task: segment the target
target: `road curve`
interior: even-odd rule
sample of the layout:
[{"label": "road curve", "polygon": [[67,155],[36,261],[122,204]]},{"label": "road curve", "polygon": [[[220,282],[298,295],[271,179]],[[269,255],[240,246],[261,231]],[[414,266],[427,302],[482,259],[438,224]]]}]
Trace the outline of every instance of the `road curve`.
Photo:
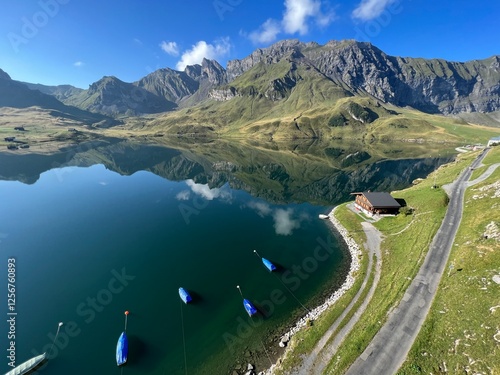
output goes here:
[{"label": "road curve", "polygon": [[348,375],[382,374],[386,375],[395,374],[404,362],[411,347],[429,311],[449,256],[450,251],[462,217],[464,194],[473,169],[479,165],[489,150],[487,147],[472,164],[470,168],[465,169],[450,188],[450,202],[444,219],[430,246],[429,251],[418,273],[408,288],[401,302],[390,314],[387,321],[382,327],[365,350],[352,365],[347,372]]}]

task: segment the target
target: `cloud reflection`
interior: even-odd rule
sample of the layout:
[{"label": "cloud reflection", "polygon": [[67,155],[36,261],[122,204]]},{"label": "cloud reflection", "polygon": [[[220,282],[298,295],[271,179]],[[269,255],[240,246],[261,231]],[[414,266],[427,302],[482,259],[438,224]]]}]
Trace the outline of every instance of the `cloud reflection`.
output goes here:
[{"label": "cloud reflection", "polygon": [[273,212],[272,211],[271,207],[266,203],[265,202],[261,202],[251,201],[247,206],[255,210],[259,216],[264,217],[269,215]]},{"label": "cloud reflection", "polygon": [[300,228],[301,222],[308,219],[308,216],[303,214],[296,218],[295,211],[291,208],[284,209],[282,208],[273,209],[270,205],[265,202],[252,201],[247,204],[248,207],[252,209],[261,217],[272,216],[274,223],[275,231],[277,235],[283,235],[287,236],[292,234],[294,230]]},{"label": "cloud reflection", "polygon": [[176,195],[176,199],[180,201],[185,201],[189,200],[190,196],[190,191],[186,190],[183,190]]},{"label": "cloud reflection", "polygon": [[300,226],[300,221],[292,218],[294,211],[290,208],[288,209],[276,209],[273,215],[274,223],[276,234],[283,235],[287,236],[292,234],[294,229],[298,229]]},{"label": "cloud reflection", "polygon": [[[192,180],[187,180],[186,183],[193,193],[205,199],[210,201],[219,198],[229,201],[231,198],[231,193],[223,188],[215,188],[211,189],[208,184],[202,184],[196,183]],[[179,200],[179,194],[181,198],[185,197],[185,193],[181,192],[176,196]]]}]

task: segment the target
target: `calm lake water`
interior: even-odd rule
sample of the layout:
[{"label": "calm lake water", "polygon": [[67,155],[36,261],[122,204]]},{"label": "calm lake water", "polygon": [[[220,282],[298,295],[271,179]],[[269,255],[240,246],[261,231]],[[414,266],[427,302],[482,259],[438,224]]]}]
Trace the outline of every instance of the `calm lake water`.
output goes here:
[{"label": "calm lake water", "polygon": [[[156,145],[142,145],[111,142],[50,157],[3,155],[0,160],[0,227],[0,280],[6,291],[8,260],[15,259],[15,364],[50,349],[58,322],[66,322],[52,352],[55,357],[38,374],[119,374],[115,359],[116,342],[124,327],[124,310],[130,311],[127,330],[130,342],[129,362],[122,374],[186,374],[207,374],[226,374],[244,357],[251,362],[276,337],[277,331],[313,306],[343,281],[350,260],[327,223],[318,219],[318,214],[327,212],[333,205],[345,200],[349,191],[381,187],[390,190],[408,185],[415,178],[425,176],[444,160],[428,158],[368,161],[365,155],[341,170],[333,160],[341,156],[326,155],[329,161],[313,153],[279,158],[274,154],[253,150],[252,157],[211,151],[195,153]],[[10,345],[7,292],[3,296],[4,321],[0,341],[5,354]],[[254,302],[260,311],[259,317],[251,319],[246,315],[236,285],[240,285],[244,296]],[[271,274],[263,266],[253,249],[280,266],[280,272]],[[190,291],[195,299],[191,305],[183,305],[178,295],[180,285]],[[5,355],[0,363],[0,372],[11,370]],[[301,166],[297,160],[309,160]]]}]

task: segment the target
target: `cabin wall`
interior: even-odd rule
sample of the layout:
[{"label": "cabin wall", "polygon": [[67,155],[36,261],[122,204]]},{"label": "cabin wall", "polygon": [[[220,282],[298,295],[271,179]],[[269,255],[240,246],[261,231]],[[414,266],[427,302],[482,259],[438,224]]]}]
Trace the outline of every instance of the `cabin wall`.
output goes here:
[{"label": "cabin wall", "polygon": [[356,195],[355,202],[357,204],[362,208],[367,211],[372,213],[374,212],[374,208],[368,200],[364,195]]}]

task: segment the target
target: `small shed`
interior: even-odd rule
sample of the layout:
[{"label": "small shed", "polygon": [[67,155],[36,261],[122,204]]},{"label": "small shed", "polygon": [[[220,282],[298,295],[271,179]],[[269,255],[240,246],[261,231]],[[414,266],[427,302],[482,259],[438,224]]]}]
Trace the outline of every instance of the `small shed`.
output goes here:
[{"label": "small shed", "polygon": [[500,145],[500,136],[496,137],[491,138],[488,142],[488,145],[486,146],[490,147],[493,146]]},{"label": "small shed", "polygon": [[401,206],[389,193],[385,192],[362,192],[350,193],[355,196],[355,206],[359,209],[370,215],[396,215],[401,207]]}]

